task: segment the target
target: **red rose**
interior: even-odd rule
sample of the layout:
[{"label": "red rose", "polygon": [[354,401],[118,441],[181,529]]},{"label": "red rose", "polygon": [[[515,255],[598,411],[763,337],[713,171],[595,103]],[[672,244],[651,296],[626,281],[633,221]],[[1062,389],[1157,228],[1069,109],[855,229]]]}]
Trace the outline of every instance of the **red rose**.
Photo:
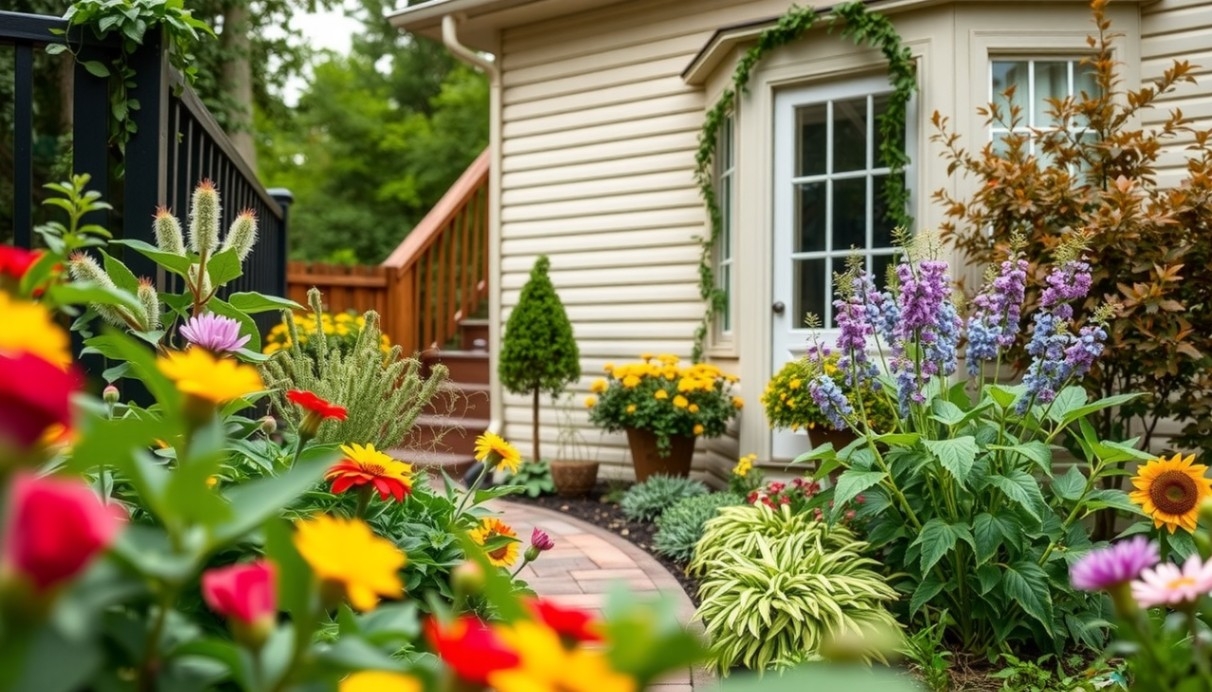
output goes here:
[{"label": "red rose", "polygon": [[268,618],[272,619],[276,612],[276,571],[272,562],[262,560],[249,564],[237,564],[209,570],[202,575],[202,595],[210,608],[223,616],[236,619],[245,624],[251,625]]},{"label": "red rose", "polygon": [[426,636],[432,648],[462,680],[483,685],[488,685],[488,677],[491,673],[516,667],[520,660],[517,654],[505,646],[488,626],[476,617],[464,615],[445,625],[434,618],[427,619],[424,626]]},{"label": "red rose", "polygon": [[64,370],[28,352],[12,355],[0,354],[0,443],[7,441],[21,448],[32,446],[49,426],[57,423],[67,428],[71,424],[70,396],[78,387],[78,376],[74,370]]},{"label": "red rose", "polygon": [[120,509],[105,506],[85,482],[76,478],[39,477],[24,471],[18,471],[13,480],[4,540],[4,561],[10,569],[29,580],[38,590],[43,591],[75,576],[98,554],[109,546],[122,524]]},{"label": "red rose", "polygon": [[8,245],[0,245],[0,276],[7,276],[16,281],[20,281],[32,265],[38,261],[42,253],[38,251],[33,251]]}]

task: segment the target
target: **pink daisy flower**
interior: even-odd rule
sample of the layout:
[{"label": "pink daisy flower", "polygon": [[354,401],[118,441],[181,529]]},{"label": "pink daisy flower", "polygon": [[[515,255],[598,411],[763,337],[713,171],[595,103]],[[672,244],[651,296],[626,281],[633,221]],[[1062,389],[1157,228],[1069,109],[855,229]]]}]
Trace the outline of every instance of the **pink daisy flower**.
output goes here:
[{"label": "pink daisy flower", "polygon": [[1212,590],[1212,560],[1205,564],[1198,555],[1191,555],[1181,567],[1172,563],[1163,563],[1151,569],[1144,570],[1137,581],[1132,582],[1131,588],[1133,597],[1144,608],[1166,605],[1174,606],[1192,603]]},{"label": "pink daisy flower", "polygon": [[240,336],[240,323],[235,319],[210,313],[192,316],[180,329],[180,334],[192,344],[202,347],[216,354],[238,351],[250,340],[250,336]]},{"label": "pink daisy flower", "polygon": [[1138,535],[1130,539],[1088,553],[1072,566],[1070,572],[1071,582],[1075,589],[1087,591],[1109,590],[1116,585],[1132,581],[1138,577],[1144,569],[1157,564],[1160,558],[1158,544]]}]

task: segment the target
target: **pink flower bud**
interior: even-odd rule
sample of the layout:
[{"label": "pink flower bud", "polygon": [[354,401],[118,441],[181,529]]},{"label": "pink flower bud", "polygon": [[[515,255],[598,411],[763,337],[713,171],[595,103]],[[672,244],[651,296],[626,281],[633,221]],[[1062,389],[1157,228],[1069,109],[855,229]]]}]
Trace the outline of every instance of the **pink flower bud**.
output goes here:
[{"label": "pink flower bud", "polygon": [[117,403],[120,397],[120,393],[117,387],[113,385],[107,385],[103,390],[102,397],[105,402],[110,404]]},{"label": "pink flower bud", "polygon": [[531,545],[540,552],[550,550],[555,547],[555,544],[548,534],[537,528],[532,530]]},{"label": "pink flower bud", "polygon": [[8,569],[31,582],[37,590],[43,591],[75,576],[98,554],[109,546],[122,524],[122,512],[115,507],[106,507],[83,481],[73,478],[38,477],[26,472],[18,472],[12,483],[9,514],[3,543],[4,549],[3,561]]},{"label": "pink flower bud", "polygon": [[239,564],[209,570],[202,575],[202,594],[205,601],[212,610],[228,618],[236,638],[253,648],[259,648],[268,636],[273,625],[276,612],[276,570],[272,562],[263,560],[249,564]]}]

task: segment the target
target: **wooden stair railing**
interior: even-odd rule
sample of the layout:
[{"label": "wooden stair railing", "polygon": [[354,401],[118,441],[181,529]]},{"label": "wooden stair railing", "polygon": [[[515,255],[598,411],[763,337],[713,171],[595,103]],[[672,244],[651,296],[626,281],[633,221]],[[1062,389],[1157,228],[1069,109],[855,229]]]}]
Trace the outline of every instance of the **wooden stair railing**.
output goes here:
[{"label": "wooden stair railing", "polygon": [[384,325],[393,325],[387,336],[409,353],[440,348],[456,335],[460,320],[474,314],[488,295],[488,210],[489,150],[485,148],[433,208],[380,266],[388,270],[386,305],[384,309]]}]

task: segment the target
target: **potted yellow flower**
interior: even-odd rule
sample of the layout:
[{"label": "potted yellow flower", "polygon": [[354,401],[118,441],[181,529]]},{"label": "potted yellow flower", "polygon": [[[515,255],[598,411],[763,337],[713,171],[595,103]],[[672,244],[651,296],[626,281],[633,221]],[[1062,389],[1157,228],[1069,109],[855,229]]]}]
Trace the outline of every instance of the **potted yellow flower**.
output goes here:
[{"label": "potted yellow flower", "polygon": [[762,395],[762,402],[769,426],[774,429],[805,430],[813,447],[828,442],[840,450],[855,439],[855,433],[849,429],[837,430],[811,395],[809,384],[817,375],[826,374],[838,384],[842,392],[852,399],[856,396],[862,400],[865,412],[873,429],[887,431],[893,428],[896,413],[886,397],[877,396],[869,384],[864,384],[856,394],[848,381],[839,371],[837,354],[794,359],[788,362],[768,382]]},{"label": "potted yellow flower", "polygon": [[642,481],[656,473],[685,476],[689,473],[696,436],[713,437],[721,435],[744,401],[732,392],[737,377],[724,373],[714,365],[701,363],[683,364],[677,356],[643,354],[640,362],[605,367],[607,377],[593,383],[594,396],[589,398],[590,420],[608,431],[626,431],[631,449],[637,480]]}]

